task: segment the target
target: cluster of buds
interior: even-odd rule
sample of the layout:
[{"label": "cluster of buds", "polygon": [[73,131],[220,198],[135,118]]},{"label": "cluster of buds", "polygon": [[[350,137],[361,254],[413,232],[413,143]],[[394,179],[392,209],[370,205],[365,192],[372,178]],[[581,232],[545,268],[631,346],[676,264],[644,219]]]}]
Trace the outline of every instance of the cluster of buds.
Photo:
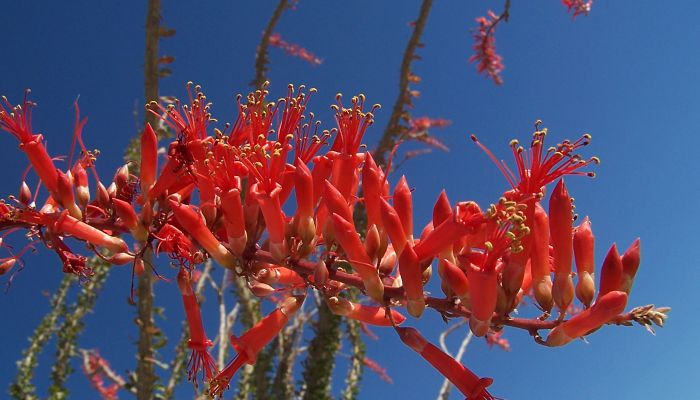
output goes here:
[{"label": "cluster of buds", "polygon": [[[525,297],[532,295],[545,313],[532,323],[544,322],[555,305],[559,313],[545,345],[560,346],[620,318],[640,260],[638,240],[620,257],[614,245],[603,263],[597,298],[594,279],[593,238],[588,218],[574,228],[573,204],[562,179],[566,175],[591,175],[580,170],[599,161],[594,157],[585,160],[575,152],[589,143],[590,136],[545,147],[546,130],[538,127],[527,150],[514,141],[510,144],[517,163],[513,173],[475,138],[471,137],[497,164],[512,187],[485,209],[472,201],[451,202],[444,191],[438,197],[430,220],[416,231],[411,187],[404,176],[391,188],[388,181],[390,166],[378,165],[362,143],[366,130],[372,125],[378,105],[366,108],[364,95],[353,97],[347,108],[338,94],[334,106],[336,128],[321,132],[313,113],[306,111],[309,98],[316,90],[290,86],[285,97],[270,103],[266,87],[238,100],[239,116],[222,130],[212,128],[211,106],[198,86],[188,85],[189,104],[149,104],[147,108],[178,134],[160,161],[156,134],[148,124],[142,133],[139,176],[130,175],[128,166],[120,167],[109,186],[101,183],[93,166],[96,153],[86,151],[80,134],[84,122],[78,118],[75,137],[82,150],[81,158],[66,173],[56,168],[43,143],[42,136],[32,131],[30,101],[0,111],[0,128],[15,135],[49,196],[39,209],[23,182],[18,200],[0,203],[0,231],[27,231],[60,255],[65,271],[89,278],[84,256],[74,254],[64,242],[69,237],[87,243],[89,249],[115,264],[133,263],[136,273],[144,273],[144,252],[166,253],[174,262],[190,333],[189,379],[209,381],[209,393],[219,395],[242,364],[253,364],[259,351],[276,336],[302,304],[307,291],[315,289],[333,313],[371,325],[393,327],[405,344],[422,356],[470,399],[489,399],[490,378],[480,378],[411,328],[398,327],[408,320],[401,308],[416,320],[430,307],[447,317],[466,317],[474,336],[492,335],[513,322],[510,316]],[[220,372],[207,350],[212,343],[206,335],[192,281],[198,265],[210,258],[246,282],[254,295],[276,300],[277,308],[240,337],[230,337],[238,355]],[[425,287],[437,275],[444,297],[426,296]],[[93,171],[97,196],[91,201],[86,168]],[[349,289],[359,289],[367,298],[355,303],[348,300]],[[546,211],[543,205],[547,186],[556,182]],[[363,204],[367,224],[359,225],[357,204]],[[584,306],[580,312],[572,305],[575,295]],[[578,282],[574,286],[572,264],[576,259]],[[135,239],[132,248],[120,237],[128,235]]]}]

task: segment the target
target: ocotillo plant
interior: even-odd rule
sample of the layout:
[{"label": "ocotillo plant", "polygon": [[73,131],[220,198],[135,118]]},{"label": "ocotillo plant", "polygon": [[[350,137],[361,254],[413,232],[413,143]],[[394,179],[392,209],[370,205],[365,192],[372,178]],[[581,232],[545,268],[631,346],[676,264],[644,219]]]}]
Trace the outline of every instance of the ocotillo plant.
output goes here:
[{"label": "ocotillo plant", "polygon": [[[469,398],[488,398],[489,378],[479,378],[406,324],[405,312],[418,319],[427,307],[447,318],[468,322],[473,333],[504,347],[500,334],[506,325],[527,330],[540,345],[559,346],[608,324],[663,324],[665,309],[638,308],[622,314],[639,262],[639,240],[621,257],[613,245],[601,268],[599,289],[596,293],[592,230],[587,218],[575,228],[572,201],[562,180],[565,175],[590,175],[597,158],[582,158],[577,152],[591,140],[589,135],[548,148],[544,144],[546,132],[538,123],[529,147],[511,141],[515,162],[514,172],[493,157],[475,137],[471,137],[502,170],[509,188],[487,208],[470,201],[450,202],[443,191],[437,199],[432,220],[413,224],[411,187],[404,176],[392,191],[388,184],[394,146],[401,140],[414,139],[441,148],[442,144],[427,133],[429,128],[447,125],[449,121],[409,115],[417,91],[408,85],[421,81],[410,69],[432,1],[424,0],[402,63],[399,95],[380,146],[370,153],[363,146],[365,130],[371,126],[376,107],[366,107],[364,96],[356,95],[346,109],[339,97],[334,107],[337,127],[322,132],[306,108],[312,90],[290,88],[285,98],[271,103],[266,81],[267,46],[274,46],[316,65],[321,59],[273,31],[276,22],[291,2],[282,0],[275,10],[258,49],[253,93],[239,98],[239,115],[232,126],[216,125],[201,89],[191,85],[187,105],[160,103],[156,77],[168,71],[157,66],[171,64],[171,56],[147,64],[147,98],[159,100],[148,105],[147,121],[131,163],[119,169],[111,182],[101,181],[93,164],[99,153],[88,151],[81,136],[83,123],[78,117],[74,137],[81,153],[66,171],[57,170],[41,136],[31,128],[31,101],[3,104],[2,127],[17,137],[48,197],[23,182],[19,193],[2,204],[1,228],[7,234],[24,230],[34,243],[2,260],[0,273],[14,273],[25,260],[25,252],[41,243],[58,254],[66,272],[85,282],[86,298],[94,297],[91,287],[102,283],[107,264],[130,264],[138,277],[139,325],[139,367],[130,383],[118,376],[96,352],[80,350],[84,371],[93,387],[107,399],[126,386],[145,399],[155,388],[151,306],[152,253],[168,255],[177,272],[165,274],[181,292],[187,326],[185,346],[192,352],[188,362],[173,361],[173,375],[164,393],[172,389],[179,370],[186,366],[190,381],[205,380],[209,394],[220,394],[240,367],[255,362],[259,373],[244,369],[240,387],[288,399],[295,390],[288,382],[304,325],[310,325],[301,303],[312,292],[320,304],[315,338],[309,346],[299,397],[316,398],[330,385],[312,369],[326,369],[334,358],[343,320],[350,340],[366,325],[394,327],[401,341],[422,356]],[[509,17],[509,0],[501,13],[478,18],[472,63],[497,84],[501,83],[502,60],[495,51],[494,28]],[[220,332],[204,332],[198,296],[214,262],[226,268],[222,285],[215,286],[220,304]],[[514,311],[530,293],[545,313],[538,319],[514,318]],[[237,353],[226,365],[226,339],[239,309],[247,332],[230,340]],[[94,256],[105,261],[97,268],[67,246],[76,240],[85,242]],[[225,282],[234,283],[238,303],[231,311],[223,308]],[[281,355],[276,376],[268,377],[272,356],[264,347],[270,341]],[[574,16],[589,12],[591,2],[564,2]],[[168,145],[152,130],[156,123],[174,133],[176,139]],[[276,307],[267,317],[261,317],[257,298],[269,299]],[[443,288],[444,296],[429,296],[424,288],[432,278]],[[358,352],[349,357],[382,374],[382,368]],[[157,35],[168,36],[168,29],[158,29],[158,13],[150,12]],[[55,368],[55,382],[65,382],[66,369]],[[59,308],[65,297],[64,284],[54,298]],[[74,347],[59,355],[64,365]],[[169,151],[158,157],[158,147],[165,144]],[[577,282],[572,279],[573,259],[577,268]],[[558,319],[548,319],[556,305]],[[60,334],[59,345],[72,342]],[[347,381],[358,378],[352,368]],[[539,332],[552,329],[545,340]],[[582,307],[572,305],[575,295]]]},{"label": "ocotillo plant", "polygon": [[[571,200],[564,183],[564,176],[590,176],[598,158],[578,154],[592,140],[588,134],[550,146],[545,143],[547,131],[538,124],[527,147],[510,141],[515,163],[512,169],[493,159],[510,186],[487,207],[465,199],[452,203],[443,191],[437,198],[431,221],[414,221],[411,190],[404,176],[392,190],[387,181],[390,166],[378,166],[369,152],[363,151],[363,137],[380,106],[367,107],[364,95],[353,96],[347,105],[339,94],[334,105],[336,128],[320,132],[306,109],[315,90],[290,85],[285,97],[270,103],[266,86],[238,99],[239,113],[234,123],[222,129],[210,127],[215,120],[200,86],[188,85],[188,103],[149,104],[147,109],[177,134],[162,162],[157,154],[158,138],[149,123],[141,136],[141,162],[138,176],[130,174],[128,164],[118,169],[111,181],[101,179],[93,164],[97,155],[84,147],[81,132],[84,121],[76,117],[75,138],[82,151],[66,171],[57,169],[41,135],[32,130],[33,103],[27,97],[17,106],[4,99],[0,127],[15,137],[48,194],[43,200],[24,183],[18,195],[1,204],[0,229],[11,232],[21,231],[33,240],[26,249],[42,245],[57,254],[65,272],[89,280],[93,273],[84,256],[73,251],[69,241],[82,241],[99,258],[115,264],[132,263],[137,274],[150,273],[144,266],[148,252],[170,257],[180,268],[177,277],[190,334],[189,379],[208,381],[210,395],[221,395],[238,369],[255,362],[261,350],[284,328],[312,289],[317,292],[335,314],[371,325],[394,327],[400,339],[453,383],[467,398],[488,399],[490,379],[479,377],[404,324],[414,324],[428,308],[448,318],[467,318],[473,335],[480,336],[509,327],[527,329],[545,346],[560,346],[609,324],[663,322],[663,310],[623,313],[639,262],[639,242],[635,242],[621,257],[613,245],[601,268],[599,285],[593,279],[593,236],[587,219],[575,229]],[[213,344],[204,330],[192,282],[201,263],[212,259],[245,284],[256,297],[267,297],[278,306],[241,336],[230,336],[236,354],[221,371],[207,349]],[[530,290],[545,314],[537,319],[512,318],[511,313]],[[355,205],[362,203],[367,211],[367,232],[362,239],[354,222]],[[430,279],[438,279],[445,296],[427,296],[423,288]],[[2,260],[3,273],[9,271],[23,256],[24,250]],[[358,288],[364,297],[359,301],[348,298],[349,288]],[[574,255],[579,271],[576,290],[572,276]],[[576,293],[584,308],[571,307]],[[491,152],[475,138],[471,138],[491,158]],[[554,306],[557,318],[547,319]],[[554,183],[547,205],[545,194]],[[540,330],[551,330],[543,339]]]}]

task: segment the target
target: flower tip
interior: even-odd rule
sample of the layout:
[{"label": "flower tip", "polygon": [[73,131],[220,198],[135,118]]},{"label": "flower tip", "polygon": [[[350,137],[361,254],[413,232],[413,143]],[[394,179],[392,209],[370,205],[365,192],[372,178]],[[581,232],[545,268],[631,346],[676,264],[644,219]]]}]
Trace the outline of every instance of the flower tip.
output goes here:
[{"label": "flower tip", "polygon": [[401,341],[415,351],[419,353],[423,352],[427,344],[427,342],[419,332],[419,331],[414,328],[406,327],[396,327],[395,329],[399,336]]},{"label": "flower tip", "polygon": [[424,298],[419,298],[417,299],[411,299],[407,300],[407,304],[406,306],[408,313],[412,316],[419,319],[422,315],[426,307],[426,304]]},{"label": "flower tip", "polygon": [[562,198],[570,197],[569,196],[567,189],[564,182],[564,178],[561,178],[557,183],[554,190],[552,194],[552,196],[556,196]]}]

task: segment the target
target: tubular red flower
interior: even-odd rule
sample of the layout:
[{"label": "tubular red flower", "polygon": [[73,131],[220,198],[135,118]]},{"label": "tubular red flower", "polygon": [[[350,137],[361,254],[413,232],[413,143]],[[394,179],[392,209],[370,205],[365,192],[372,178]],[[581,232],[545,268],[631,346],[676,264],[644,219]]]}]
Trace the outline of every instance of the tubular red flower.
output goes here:
[{"label": "tubular red flower", "polygon": [[484,336],[490,328],[490,322],[497,305],[498,291],[497,272],[495,268],[482,268],[470,262],[466,266],[466,274],[469,281],[470,299],[472,309],[472,313],[470,319],[470,327],[473,333],[477,336]]},{"label": "tubular red flower", "polygon": [[[34,134],[32,128],[32,109],[36,104],[28,100],[29,90],[27,90],[22,105],[13,106],[3,95],[0,105],[0,128],[16,137],[20,143],[20,149],[24,151],[37,174],[50,193],[56,193],[58,174],[53,162],[42,142],[43,138],[41,134]],[[5,107],[6,106],[10,109],[9,113]]]},{"label": "tubular red flower", "polygon": [[333,166],[331,172],[330,182],[336,187],[343,198],[348,202],[352,201],[351,197],[356,191],[359,180],[358,171],[358,167],[361,161],[361,157],[356,154],[349,155],[340,153],[342,154],[334,154],[332,158]]},{"label": "tubular red flower", "polygon": [[637,271],[640,264],[641,258],[640,253],[641,249],[640,248],[641,244],[639,238],[637,238],[621,257],[623,268],[622,283],[619,289],[629,294]]},{"label": "tubular red flower", "polygon": [[490,378],[480,378],[460,363],[437,347],[430,343],[414,328],[405,328],[397,327],[396,330],[399,336],[404,343],[420,355],[455,386],[458,390],[470,400],[492,400],[496,399],[485,389],[494,381]]},{"label": "tubular red flower", "polygon": [[409,242],[412,242],[413,238],[413,223],[412,216],[413,212],[411,191],[406,180],[405,176],[402,176],[394,189],[393,200],[394,208],[402,223],[404,233]]},{"label": "tubular red flower", "polygon": [[[208,135],[207,128],[212,119],[210,112],[211,104],[206,102],[206,96],[203,94],[199,85],[195,85],[191,82],[188,82],[187,87],[189,101],[189,105],[181,105],[180,101],[175,99],[174,104],[165,107],[155,102],[150,103],[149,111],[161,120],[177,133],[180,138],[186,143],[196,139],[205,139]],[[195,92],[193,97],[192,88]]]},{"label": "tubular red flower", "polygon": [[254,364],[260,350],[272,340],[287,323],[289,319],[302,305],[304,298],[301,296],[293,296],[284,300],[278,308],[257,323],[240,337],[231,336],[231,343],[238,353],[234,359],[214,378],[210,382],[209,394],[212,396],[220,395],[228,386],[231,379],[237,370],[245,364]]},{"label": "tubular red flower", "polygon": [[57,217],[52,225],[52,229],[58,234],[67,234],[90,243],[94,245],[104,247],[115,252],[128,252],[128,247],[122,239],[111,236],[104,232],[70,216],[66,210]]},{"label": "tubular red flower", "polygon": [[331,106],[336,112],[335,118],[337,123],[338,131],[334,141],[330,150],[347,155],[355,155],[358,151],[367,128],[374,123],[373,114],[380,106],[375,104],[369,112],[363,112],[365,96],[361,94],[352,98],[352,107],[345,109],[341,101],[342,95],[338,94],[336,97],[337,104]]},{"label": "tubular red flower", "polygon": [[156,235],[154,235],[159,242],[156,248],[156,253],[160,253],[162,251],[169,253],[171,257],[183,263],[188,263],[192,264],[201,262],[201,255],[198,255],[198,250],[195,246],[185,234],[177,228],[170,224],[164,224]]},{"label": "tubular red flower", "polygon": [[[157,198],[168,191],[171,187],[177,183],[184,170],[181,168],[180,163],[175,157],[170,156],[168,160],[158,176],[158,177],[154,184],[147,193],[148,200]],[[174,146],[178,146],[177,141],[170,145],[171,151]]]},{"label": "tubular red flower", "polygon": [[324,184],[323,201],[331,214],[335,213],[339,215],[354,226],[352,212],[352,208],[348,204],[346,200],[338,190],[334,187],[332,183],[326,180]]},{"label": "tubular red flower", "polygon": [[382,326],[390,326],[402,324],[406,318],[401,314],[391,308],[391,318],[386,312],[386,307],[369,306],[367,305],[351,302],[346,299],[341,297],[334,296],[329,298],[326,302],[333,313],[363,322],[371,325]]},{"label": "tubular red flower", "polygon": [[564,322],[552,330],[548,336],[546,341],[546,345],[554,347],[564,345],[576,338],[583,336],[589,332],[600,327],[622,312],[626,306],[627,298],[627,294],[620,291],[611,291],[600,297],[592,307],[583,311],[569,320]]},{"label": "tubular red flower", "polygon": [[464,236],[475,231],[480,226],[486,221],[479,206],[473,202],[461,202],[457,204],[451,217],[447,219],[439,225],[426,237],[417,244],[414,249],[418,256],[419,260],[423,261],[436,255],[444,248],[451,245]]},{"label": "tubular red flower", "polygon": [[271,285],[273,284],[290,285],[305,285],[305,279],[297,273],[287,268],[270,266],[270,267],[261,269],[255,276],[257,280],[263,283]]},{"label": "tubular red flower", "polygon": [[549,242],[550,240],[548,218],[545,211],[538,203],[535,210],[532,234],[531,264],[532,278],[532,284],[535,297],[538,303],[543,310],[547,311],[551,310],[553,301],[551,292],[552,288],[550,259],[549,258]]},{"label": "tubular red flower", "polygon": [[73,181],[70,175],[57,170],[58,175],[57,186],[57,190],[56,194],[61,205],[68,210],[71,215],[72,216],[78,219],[82,219],[82,212],[75,202],[75,199],[73,189]]},{"label": "tubular red flower", "polygon": [[594,248],[595,240],[591,228],[591,224],[589,218],[585,217],[581,224],[574,229],[573,244],[577,270],[578,280],[575,292],[578,299],[587,307],[589,307],[595,295],[594,265]]},{"label": "tubular red flower", "polygon": [[[589,144],[591,139],[590,134],[585,134],[573,143],[567,139],[553,147],[545,148],[544,141],[548,129],[544,128],[534,132],[530,147],[527,151],[516,140],[512,140],[510,144],[516,163],[517,176],[503,163],[498,160],[473,134],[471,138],[488,156],[500,170],[514,190],[513,194],[516,200],[524,200],[540,194],[544,186],[566,175],[585,175],[591,177],[596,175],[591,172],[582,172],[578,170],[592,163],[597,164],[601,161],[596,157],[585,160],[573,152]],[[541,121],[537,121],[538,130]]]},{"label": "tubular red flower", "polygon": [[434,227],[438,226],[448,219],[452,217],[452,208],[448,198],[445,191],[446,190],[442,190],[433,208],[432,221]]},{"label": "tubular red flower", "polygon": [[313,178],[311,172],[305,163],[297,157],[295,165],[294,185],[295,189],[295,194],[297,205],[297,213],[302,218],[312,217],[314,209],[313,186]]},{"label": "tubular red flower", "polygon": [[129,230],[133,230],[136,229],[139,223],[138,217],[133,207],[129,203],[125,201],[120,199],[114,198],[112,201],[115,211],[117,215],[122,221]]},{"label": "tubular red flower", "polygon": [[553,251],[554,282],[552,292],[554,302],[563,313],[572,302],[574,295],[574,288],[571,273],[573,254],[573,235],[572,231],[573,211],[572,200],[567,191],[563,178],[557,184],[552,193],[549,204],[549,221],[551,240]]},{"label": "tubular red flower", "polygon": [[382,303],[383,297],[384,287],[379,277],[377,268],[372,264],[357,233],[353,225],[338,214],[332,214],[332,221],[335,231],[336,239],[348,257],[348,261],[363,280],[368,295],[377,302]]},{"label": "tubular red flower", "polygon": [[195,387],[197,384],[197,375],[201,369],[202,375],[202,380],[210,380],[214,375],[218,373],[214,360],[207,350],[213,343],[207,338],[201,318],[201,314],[196,296],[193,289],[190,274],[185,269],[181,267],[177,277],[178,286],[182,297],[189,328],[190,339],[188,341],[188,345],[192,350],[190,358],[188,362],[188,380],[194,381]]},{"label": "tubular red flower", "polygon": [[422,314],[426,306],[423,291],[422,270],[417,256],[411,245],[407,245],[399,256],[399,269],[403,286],[405,290],[407,302],[407,311],[414,317],[419,318]]},{"label": "tubular red flower", "polygon": [[600,283],[600,290],[598,294],[598,299],[610,292],[620,290],[623,279],[623,266],[622,261],[615,244],[613,244],[609,250],[604,260],[601,268]]},{"label": "tubular red flower", "polygon": [[362,173],[362,188],[364,195],[365,206],[367,215],[368,225],[376,225],[379,229],[383,229],[382,213],[380,200],[388,194],[387,186],[383,173],[372,158],[371,153],[367,152],[365,155],[365,161]]},{"label": "tubular red flower", "polygon": [[287,253],[285,241],[285,217],[280,205],[279,194],[282,187],[278,185],[272,192],[266,192],[261,188],[258,182],[251,187],[251,191],[257,201],[264,218],[269,237],[270,246],[270,250],[273,256],[279,260],[283,259]]},{"label": "tubular red flower", "polygon": [[469,282],[465,273],[463,270],[453,263],[445,259],[441,259],[438,264],[439,274],[444,282],[454,293],[457,296],[461,299],[467,299],[469,295]]},{"label": "tubular red flower", "polygon": [[88,185],[88,179],[87,172],[83,166],[81,162],[77,162],[72,169],[73,181],[76,193],[76,197],[80,205],[84,208],[86,207],[90,200],[90,191]]},{"label": "tubular red flower", "polygon": [[325,156],[318,156],[313,158],[313,167],[311,171],[313,182],[313,204],[317,204],[325,189],[325,183],[331,172],[332,168],[332,162]]},{"label": "tubular red flower", "polygon": [[235,260],[233,256],[219,241],[206,226],[201,215],[188,205],[182,204],[170,199],[169,204],[176,220],[197,242],[201,246],[221,265],[231,269],[235,267]]},{"label": "tubular red flower", "polygon": [[234,254],[241,255],[245,249],[247,242],[247,233],[245,227],[245,222],[244,211],[242,203],[240,191],[237,189],[231,189],[222,196],[221,201],[221,208],[223,212],[224,220],[229,246]]},{"label": "tubular red flower", "polygon": [[384,199],[380,199],[382,224],[391,241],[391,242],[396,253],[399,257],[407,245],[408,241],[400,217],[392,206]]},{"label": "tubular red flower", "polygon": [[152,186],[156,180],[158,153],[158,140],[155,132],[149,123],[147,123],[141,137],[141,145],[140,182],[142,193],[148,193]]}]

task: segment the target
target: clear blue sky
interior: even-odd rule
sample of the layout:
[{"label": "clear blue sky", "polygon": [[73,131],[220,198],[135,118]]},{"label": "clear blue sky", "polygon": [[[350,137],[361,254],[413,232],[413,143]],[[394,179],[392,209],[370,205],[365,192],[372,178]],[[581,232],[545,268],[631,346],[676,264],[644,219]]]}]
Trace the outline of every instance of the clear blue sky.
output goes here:
[{"label": "clear blue sky", "polygon": [[[494,377],[493,394],[507,399],[690,398],[696,395],[698,345],[693,333],[700,325],[694,316],[699,279],[696,241],[697,213],[692,202],[699,197],[697,160],[700,94],[699,2],[692,1],[648,1],[596,1],[591,15],[572,21],[559,1],[513,2],[510,22],[498,27],[497,46],[506,66],[503,87],[496,87],[467,63],[472,43],[469,31],[476,16],[502,8],[501,1],[435,2],[414,71],[423,78],[413,114],[451,119],[454,125],[437,133],[452,148],[449,154],[435,152],[409,162],[399,172],[407,175],[414,192],[417,226],[427,221],[440,188],[446,188],[451,201],[473,199],[488,205],[507,187],[504,179],[467,137],[473,132],[499,156],[508,157],[507,142],[512,138],[528,141],[534,119],[542,119],[554,142],[586,132],[593,134],[593,144],[583,151],[603,159],[595,179],[575,178],[567,180],[579,214],[591,216],[597,241],[596,258],[600,262],[612,241],[624,250],[638,235],[642,238],[642,263],[629,305],[653,303],[674,307],[668,325],[654,337],[641,328],[607,328],[583,341],[555,350],[536,345],[524,331],[507,330],[513,351],[489,350],[481,340],[472,343],[464,360],[478,375]],[[66,153],[73,120],[72,103],[79,94],[82,112],[90,118],[84,134],[89,146],[102,149],[99,170],[107,177],[119,164],[121,152],[138,126],[132,111],[142,111],[143,49],[145,2],[9,2],[3,5],[0,22],[3,43],[0,52],[0,92],[16,102],[29,86],[37,103],[34,126],[45,135],[54,154]],[[284,13],[277,30],[289,41],[302,44],[325,60],[315,68],[271,48],[272,97],[282,95],[288,83],[304,83],[319,89],[310,106],[329,128],[332,120],[328,107],[337,92],[367,94],[368,102],[384,104],[366,140],[371,146],[382,133],[397,91],[398,67],[410,30],[406,23],[416,18],[420,1],[360,1],[349,3],[302,0],[295,12]],[[176,56],[173,75],[161,81],[162,95],[184,96],[184,82],[191,80],[202,84],[220,121],[234,120],[234,94],[248,91],[258,37],[276,3],[219,1],[184,3],[165,2],[164,23],[178,31],[174,38],[162,40],[161,54]],[[53,254],[45,250],[26,257],[27,267],[7,294],[0,294],[3,323],[0,332],[0,387],[3,392],[15,375],[14,361],[18,359],[30,333],[49,308],[44,293],[53,293],[60,279],[60,264]],[[98,348],[119,373],[134,367],[134,309],[128,306],[129,270],[114,272],[87,324],[81,347]],[[370,373],[366,374],[361,398],[434,399],[442,379],[389,331],[368,345],[368,355],[387,368],[395,383],[389,386]],[[0,183],[3,196],[16,192],[26,161],[10,135],[1,134]],[[172,339],[182,318],[176,288],[161,282],[155,287],[159,303],[168,306],[166,321],[160,321]],[[85,378],[77,372],[68,383],[75,398],[95,398]],[[435,341],[443,325],[435,314],[413,323]],[[40,393],[45,393],[49,374],[48,357],[43,357],[37,380]]]}]

